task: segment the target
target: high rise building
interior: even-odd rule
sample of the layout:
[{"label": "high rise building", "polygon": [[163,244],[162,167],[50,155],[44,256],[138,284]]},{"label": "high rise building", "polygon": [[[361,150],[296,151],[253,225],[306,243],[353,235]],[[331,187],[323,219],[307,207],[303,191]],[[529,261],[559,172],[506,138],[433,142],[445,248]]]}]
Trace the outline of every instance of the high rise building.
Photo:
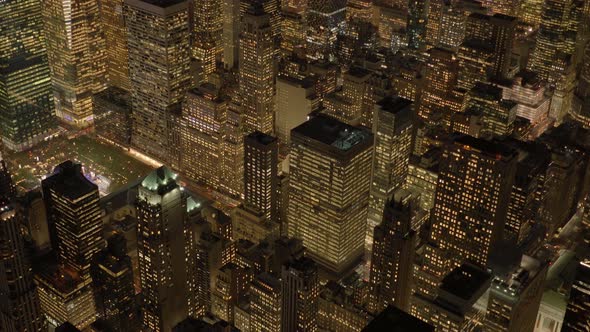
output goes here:
[{"label": "high rise building", "polygon": [[268,274],[264,273],[255,277],[250,288],[250,327],[252,331],[281,332],[281,309],[282,301],[281,284],[280,280]]},{"label": "high rise building", "polygon": [[190,279],[196,276],[192,272],[194,259],[193,254],[188,244],[192,237],[188,223],[188,211],[197,208],[198,204],[183,191],[175,181],[176,175],[165,167],[161,167],[148,175],[142,182],[138,189],[137,210],[137,247],[139,258],[140,285],[142,290],[142,329],[149,331],[169,331],[174,326],[189,315],[190,285],[195,283]]},{"label": "high rise building", "polygon": [[223,30],[222,34],[223,40],[223,61],[226,68],[232,69],[238,66],[239,58],[239,37],[241,29],[240,28],[240,0],[223,0],[223,16]]},{"label": "high rise building", "polygon": [[306,14],[306,21],[308,25],[307,42],[307,57],[312,60],[324,59],[328,60],[335,55],[335,42],[339,31],[345,21],[347,0],[307,0],[307,5],[305,10]]},{"label": "high rise building", "polygon": [[413,271],[413,262],[415,250],[416,234],[412,227],[413,209],[417,208],[412,205],[412,195],[402,190],[395,193],[393,198],[384,206],[383,222],[374,229],[374,238],[369,283],[369,312],[378,313],[385,309],[389,304],[405,311],[409,310]]},{"label": "high rise building", "polygon": [[528,64],[528,69],[537,72],[541,78],[554,84],[567,67],[567,59],[573,57],[575,50],[579,24],[582,17],[581,14],[584,1],[576,0],[548,0],[543,4],[539,31],[536,37],[536,42],[535,47]]},{"label": "high rise building", "polygon": [[282,314],[281,331],[287,332],[302,331],[318,331],[318,300],[320,289],[317,266],[312,259],[305,257],[300,257],[289,262],[282,267],[281,277],[282,283],[281,289],[282,295],[282,304],[281,308]]},{"label": "high rise building", "polygon": [[97,253],[94,258],[93,266],[91,270],[93,281],[95,303],[100,320],[110,329],[117,332],[134,331],[138,329],[138,318],[136,314],[135,299],[135,292],[133,270],[131,259],[127,254],[127,245],[125,237],[122,233],[116,233],[109,238],[107,248]]},{"label": "high rise building", "polygon": [[430,278],[426,286],[418,285],[419,293],[433,294],[429,290],[439,282],[445,275],[466,260],[483,268],[487,267],[491,253],[502,238],[510,195],[512,188],[517,156],[516,151],[498,142],[490,142],[468,136],[458,136],[445,146],[440,162],[438,182],[432,214],[429,244],[425,249],[425,262],[422,269]]},{"label": "high rise building", "polygon": [[71,161],[66,161],[55,168],[53,174],[42,181],[43,194],[48,214],[48,221],[54,235],[52,240],[53,246],[57,253],[60,264],[79,277],[89,286],[91,280],[90,271],[92,260],[95,254],[101,250],[104,245],[102,230],[102,222],[98,187],[84,176],[82,166]]},{"label": "high rise building", "polygon": [[278,202],[278,140],[274,137],[256,131],[244,137],[244,204],[246,208],[252,210],[261,215],[268,221],[277,222],[278,210],[277,206]]},{"label": "high rise building", "polygon": [[523,255],[522,260],[515,269],[511,269],[506,273],[496,276],[492,281],[486,315],[486,325],[488,330],[493,332],[498,331],[533,331],[536,323],[540,302],[543,294],[542,290],[545,283],[545,277],[547,273],[548,264],[529,256]]},{"label": "high rise building", "polygon": [[428,9],[427,7],[429,3],[424,1],[416,0],[409,0],[408,3],[407,34],[408,42],[408,47],[415,49],[419,49],[423,47],[425,43],[426,33],[427,19]]},{"label": "high rise building", "polygon": [[575,278],[570,292],[569,299],[565,316],[563,323],[562,331],[567,332],[578,332],[587,331],[590,327],[590,285],[590,263],[586,260],[581,262],[578,266]]},{"label": "high rise building", "polygon": [[257,130],[266,134],[272,134],[274,130],[274,95],[275,91],[274,76],[274,43],[271,22],[271,15],[265,11],[263,5],[255,1],[248,2],[242,17],[242,26],[240,38],[239,60],[240,92],[239,92],[242,110],[244,117],[244,130],[248,133]]},{"label": "high rise building", "polygon": [[457,84],[458,75],[458,62],[454,53],[450,51],[439,48],[434,48],[429,50],[430,58],[428,62],[424,80],[429,83],[425,85],[424,89],[421,95],[421,99],[418,110],[418,114],[423,121],[428,125],[442,125],[444,117],[451,113],[451,103],[452,93]]},{"label": "high rise building", "polygon": [[484,82],[490,77],[502,79],[507,78],[510,69],[517,19],[513,17],[498,14],[491,16],[479,13],[472,13],[467,18],[465,38],[460,47],[458,54],[461,72],[459,79],[459,87],[469,90],[473,85],[479,81]]},{"label": "high rise building", "polygon": [[93,106],[92,95],[101,91],[106,87],[105,74],[106,70],[105,61],[105,42],[102,32],[98,2],[91,0],[76,0],[72,1],[60,0],[49,0],[44,2],[43,13],[49,63],[51,71],[56,113],[61,120],[75,127],[87,127],[93,124]]},{"label": "high rise building", "polygon": [[170,117],[177,113],[190,85],[190,54],[188,16],[188,1],[184,0],[163,1],[157,0],[126,0],[124,9],[128,32],[129,62],[129,69],[132,86],[132,145],[153,157],[164,161],[168,161],[169,140],[172,133],[169,125]]},{"label": "high rise building", "polygon": [[220,190],[231,195],[239,197],[243,195],[244,155],[243,132],[243,115],[237,110],[238,106],[232,103],[228,108],[227,113],[227,120],[222,130],[223,136],[222,146],[221,179],[221,186]]},{"label": "high rise building", "polygon": [[129,65],[128,52],[127,31],[123,8],[125,0],[102,0],[100,3],[100,13],[105,42],[107,46],[106,49],[106,77],[110,86],[122,89],[128,91],[131,89],[131,82],[129,76]]},{"label": "high rise building", "polygon": [[42,7],[40,2],[33,0],[16,2],[4,2],[0,4],[0,19],[6,24],[0,35],[1,40],[0,47],[0,129],[3,144],[6,148],[17,151],[24,150],[41,141],[51,133],[55,126],[53,95],[43,28]]},{"label": "high rise building", "polygon": [[516,118],[517,105],[515,102],[503,99],[503,90],[499,87],[487,83],[477,82],[467,94],[465,102],[465,111],[481,115],[482,127],[480,133],[482,137],[508,136],[513,132],[514,122]]},{"label": "high rise building", "polygon": [[372,316],[360,305],[359,296],[362,292],[357,289],[352,285],[343,285],[333,281],[329,281],[321,290],[319,298],[318,326],[320,330],[347,332],[359,331],[367,325]]},{"label": "high rise building", "polygon": [[0,189],[0,292],[0,327],[2,331],[13,332],[24,331],[39,332],[47,330],[47,324],[41,309],[36,287],[33,280],[33,273],[26,253],[24,240],[20,229],[22,221],[13,203],[15,194],[9,172],[2,166],[1,177],[7,179],[6,187],[3,183]]},{"label": "high rise building", "polygon": [[291,135],[290,182],[289,205],[289,219],[288,232],[289,236],[301,238],[310,255],[319,263],[337,274],[344,272],[361,258],[363,254],[370,182],[370,175],[373,135],[365,129],[350,126],[324,115],[318,115],[292,130]]},{"label": "high rise building", "polygon": [[365,244],[369,258],[372,247],[373,228],[381,223],[385,203],[394,191],[404,185],[408,174],[409,160],[411,154],[413,142],[414,121],[415,115],[412,101],[399,97],[387,97],[376,103],[373,122],[375,137],[375,151],[373,155],[372,174],[368,213],[367,234]]},{"label": "high rise building", "polygon": [[481,315],[476,307],[476,303],[481,299],[489,288],[492,280],[492,275],[487,271],[468,263],[464,263],[451,271],[447,276],[443,278],[438,287],[436,298],[432,299],[425,297],[420,294],[416,294],[413,300],[411,313],[418,318],[436,327],[436,331],[462,332],[465,331],[476,331],[484,327],[480,323]]},{"label": "high rise building", "polygon": [[544,0],[523,0],[521,4],[521,8],[519,18],[525,23],[535,28],[538,28],[541,21],[541,16],[543,8]]},{"label": "high rise building", "polygon": [[311,79],[305,79],[301,80],[287,76],[278,76],[277,81],[276,108],[276,119],[275,123],[276,135],[283,146],[287,150],[290,143],[290,131],[307,120],[308,114],[315,110],[319,107],[319,101],[316,93],[314,84]]},{"label": "high rise building", "polygon": [[326,96],[324,100],[324,108],[323,113],[327,114],[341,121],[350,125],[360,125],[363,117],[363,103],[370,97],[371,89],[369,82],[373,74],[370,71],[358,66],[354,66],[347,71],[343,76],[343,82],[342,89]]},{"label": "high rise building", "polygon": [[219,188],[222,182],[220,166],[223,156],[222,146],[224,137],[223,129],[226,124],[228,102],[213,85],[206,83],[195,89],[191,89],[187,94],[182,107],[181,124],[179,129],[181,146],[180,155],[180,165],[184,174],[194,180],[205,184],[213,188]]},{"label": "high rise building", "polygon": [[215,0],[192,1],[193,12],[192,33],[192,56],[200,62],[202,75],[205,79],[215,71],[216,67],[216,61],[221,58],[223,50],[223,42],[222,38],[223,32],[223,2]]}]

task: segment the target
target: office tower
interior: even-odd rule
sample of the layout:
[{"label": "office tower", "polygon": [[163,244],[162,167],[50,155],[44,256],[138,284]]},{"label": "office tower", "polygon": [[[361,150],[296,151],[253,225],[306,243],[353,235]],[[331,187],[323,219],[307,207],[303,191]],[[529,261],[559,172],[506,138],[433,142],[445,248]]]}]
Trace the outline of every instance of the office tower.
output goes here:
[{"label": "office tower", "polygon": [[93,99],[94,105],[94,122],[96,134],[108,141],[125,146],[129,146],[131,139],[132,115],[131,95],[128,91],[115,87],[109,87],[103,91],[94,95]]},{"label": "office tower", "polygon": [[189,91],[183,104],[182,109],[180,132],[181,149],[180,154],[180,164],[184,174],[193,180],[204,184],[212,188],[219,188],[222,180],[220,165],[224,153],[222,149],[223,129],[226,123],[228,102],[213,85],[207,83]]},{"label": "office tower", "polygon": [[503,90],[499,87],[487,83],[477,82],[467,94],[465,102],[465,112],[472,112],[481,115],[482,121],[482,127],[480,133],[482,137],[508,136],[512,133],[516,116],[517,105],[515,102],[503,99]]},{"label": "office tower", "polygon": [[545,284],[545,277],[547,273],[548,264],[529,256],[523,255],[517,267],[495,277],[492,281],[488,302],[485,323],[488,331],[533,331],[535,326],[540,303],[543,294],[542,290]]},{"label": "office tower", "polygon": [[419,197],[419,205],[422,210],[429,211],[434,207],[434,200],[438,179],[438,175],[439,163],[441,155],[441,150],[438,148],[433,148],[418,156],[412,156],[410,159],[408,175],[406,185],[407,189],[418,197]]},{"label": "office tower", "polygon": [[277,81],[276,108],[276,122],[275,120],[276,134],[280,142],[287,150],[290,143],[290,131],[307,120],[308,114],[317,109],[319,103],[314,84],[311,79],[305,79],[301,80],[287,76],[278,76]]},{"label": "office tower", "polygon": [[441,33],[441,21],[443,13],[446,9],[447,4],[445,0],[434,0],[429,2],[429,7],[427,12],[428,14],[426,22],[426,43],[431,47],[437,46]]},{"label": "office tower", "polygon": [[359,260],[363,254],[370,182],[370,175],[373,135],[365,129],[350,126],[323,115],[319,115],[292,130],[291,141],[289,211],[288,216],[289,220],[288,231],[289,236],[301,238],[310,255],[319,263],[336,274],[342,273]]},{"label": "office tower", "polygon": [[0,45],[0,116],[0,130],[3,144],[7,149],[19,151],[27,149],[43,140],[46,136],[50,135],[55,126],[53,95],[44,36],[42,32],[43,23],[40,2],[33,0],[17,2],[4,2],[0,4],[0,20],[6,24],[0,35],[3,41]]},{"label": "office tower", "polygon": [[[132,87],[132,145],[153,157],[167,162],[168,158],[169,141],[171,134],[168,121],[173,114],[177,114],[180,104],[183,100],[190,84],[190,56],[188,14],[188,1],[126,0],[124,9],[128,32],[129,62],[129,68]],[[155,45],[164,45],[156,48]]]},{"label": "office tower", "polygon": [[498,14],[491,16],[478,13],[472,13],[467,18],[465,38],[460,47],[458,56],[459,60],[461,73],[459,79],[459,87],[470,90],[477,81],[485,82],[489,77],[502,79],[507,78],[510,69],[517,19],[513,17]]},{"label": "office tower", "polygon": [[41,309],[47,319],[50,327],[56,327],[65,322],[69,322],[80,329],[84,329],[90,326],[96,319],[96,312],[92,289],[90,284],[74,274],[70,271],[53,266],[41,266],[38,273],[35,276],[35,281],[38,286],[38,292],[41,305]]},{"label": "office tower", "polygon": [[106,74],[108,85],[114,87],[127,91],[131,90],[131,82],[129,76],[129,68],[128,49],[126,24],[123,9],[125,0],[102,0],[100,3],[100,13],[103,32],[106,45]]},{"label": "office tower", "polygon": [[111,329],[118,332],[129,331],[134,331],[138,329],[138,318],[136,315],[133,270],[131,259],[127,254],[127,243],[123,233],[116,233],[109,238],[107,248],[97,253],[94,258],[93,266],[91,272],[93,280],[94,292],[94,297],[98,315],[102,322]]},{"label": "office tower", "polygon": [[218,270],[225,264],[229,262],[232,255],[228,254],[232,249],[230,243],[213,232],[208,224],[202,225],[203,229],[196,234],[195,266],[196,282],[197,288],[196,288],[194,304],[195,308],[195,316],[201,317],[211,310],[211,290],[214,288]]},{"label": "office tower", "polygon": [[482,0],[482,5],[490,10],[495,14],[499,14],[517,17],[519,13],[522,1],[520,0],[512,1],[514,0]]},{"label": "office tower", "polygon": [[281,34],[280,52],[283,57],[287,57],[294,55],[299,58],[304,59],[306,50],[306,29],[307,23],[305,19],[305,12],[291,7],[283,7],[282,11]]},{"label": "office tower", "polygon": [[248,268],[245,268],[231,262],[222,266],[218,271],[215,282],[215,287],[211,292],[211,313],[221,319],[230,322],[234,321],[235,308],[248,290],[253,279],[252,271]]},{"label": "office tower", "polygon": [[385,309],[389,304],[405,311],[409,310],[413,271],[413,262],[415,250],[416,234],[412,227],[412,222],[415,206],[412,206],[412,195],[405,191],[401,190],[396,192],[390,201],[385,205],[381,224],[375,227],[369,282],[369,311],[376,314]]},{"label": "office tower", "polygon": [[393,306],[389,306],[372,320],[369,323],[361,332],[376,332],[386,330],[394,326],[399,327],[403,331],[414,331],[433,332],[435,331],[435,327],[423,321],[408,313]]},{"label": "office tower", "polygon": [[459,46],[465,37],[466,29],[466,16],[465,12],[456,6],[446,5],[442,12],[440,20],[440,29],[442,32],[439,36],[437,46],[438,47],[455,52],[457,51]]},{"label": "office tower", "polygon": [[562,123],[566,115],[571,114],[573,105],[575,88],[576,90],[577,80],[576,76],[577,71],[574,62],[569,60],[564,62],[565,66],[562,72],[558,76],[554,84],[554,91],[551,102],[549,116],[555,120],[555,125],[558,125]]},{"label": "office tower", "polygon": [[567,332],[578,332],[587,331],[590,327],[590,303],[589,299],[590,287],[590,264],[586,259],[585,261],[580,262],[577,268],[576,275],[569,296],[566,313],[564,319],[562,331]]},{"label": "office tower", "polygon": [[[20,226],[22,216],[18,214],[13,202],[15,197],[13,192],[2,189],[0,193],[0,272],[0,292],[2,301],[0,303],[0,328],[4,331],[10,332],[29,331],[35,331],[39,332],[47,330],[47,324],[42,312],[36,288],[33,279],[33,273],[25,249],[25,244],[21,233]],[[12,187],[9,173],[4,169],[1,177],[7,176],[9,181],[8,188]]]},{"label": "office tower", "polygon": [[429,51],[430,58],[427,65],[424,81],[430,83],[425,85],[424,89],[421,95],[421,100],[418,110],[418,114],[423,121],[428,125],[441,125],[446,114],[450,114],[451,94],[457,83],[458,62],[453,52],[438,48],[434,48]]},{"label": "office tower", "polygon": [[270,15],[264,11],[262,4],[252,1],[247,7],[242,17],[242,25],[240,38],[239,63],[240,88],[239,93],[244,121],[244,129],[247,134],[256,130],[271,135],[274,131],[274,95],[275,91],[274,76],[274,42]]},{"label": "office tower", "polygon": [[318,270],[317,266],[313,260],[307,257],[302,257],[293,260],[287,263],[282,267],[281,274],[282,285],[281,290],[283,296],[281,309],[282,313],[281,330],[285,332],[304,331],[318,331],[318,305],[319,289]]},{"label": "office tower", "polygon": [[427,20],[428,10],[427,6],[428,2],[417,0],[410,0],[408,3],[407,34],[407,43],[409,48],[417,49],[421,49],[425,44]]},{"label": "office tower", "polygon": [[515,239],[518,244],[522,243],[528,236],[535,222],[539,205],[539,191],[542,191],[543,181],[545,174],[548,161],[546,157],[539,157],[548,155],[547,150],[529,150],[525,149],[519,149],[519,160],[517,166],[507,214],[504,239]]},{"label": "office tower", "polygon": [[192,30],[192,56],[200,62],[202,75],[205,80],[216,71],[216,61],[220,56],[223,51],[222,37],[223,35],[223,2],[214,0],[202,0],[200,1],[193,1],[192,6],[192,10],[193,14],[191,32]]},{"label": "office tower", "polygon": [[258,131],[256,131],[244,137],[244,204],[246,208],[252,210],[261,215],[267,220],[276,222],[278,211],[277,207],[278,199],[277,195],[278,191],[278,140],[274,137],[270,136]]},{"label": "office tower", "polygon": [[54,235],[52,239],[53,248],[57,251],[59,263],[82,279],[84,283],[89,285],[91,280],[90,271],[93,256],[105,246],[102,234],[102,222],[98,187],[84,176],[81,165],[70,161],[66,161],[56,167],[52,175],[42,181],[43,194],[48,214],[48,221]]},{"label": "office tower", "polygon": [[315,60],[322,59],[327,60],[334,56],[335,52],[335,43],[339,29],[345,20],[346,5],[347,1],[339,0],[307,0],[306,17],[308,26],[307,43],[307,57],[311,60]]},{"label": "office tower", "polygon": [[379,2],[375,2],[374,7],[375,16],[373,19],[373,24],[377,25],[377,29],[379,40],[379,45],[387,48],[396,50],[407,45],[408,42],[406,32],[407,26],[409,19],[408,4],[394,4]]},{"label": "office tower", "polygon": [[521,8],[519,18],[525,23],[531,26],[536,29],[538,28],[541,22],[541,15],[543,10],[544,0],[523,0],[521,4]]},{"label": "office tower", "polygon": [[373,243],[373,228],[380,224],[383,216],[383,211],[386,202],[395,190],[400,188],[405,184],[408,173],[409,161],[413,143],[414,119],[415,115],[412,101],[399,97],[386,97],[377,103],[375,107],[373,124],[375,137],[375,150],[372,163],[372,177],[370,191],[367,228],[367,233],[365,244],[369,258]]},{"label": "office tower", "polygon": [[464,263],[451,271],[442,281],[438,287],[437,296],[433,299],[427,298],[419,294],[415,295],[412,305],[412,315],[434,326],[437,330],[453,332],[472,331],[483,328],[480,321],[480,314],[475,306],[476,302],[485,294],[491,284],[492,276],[489,272],[469,263]]},{"label": "office tower", "polygon": [[101,91],[106,87],[105,76],[106,71],[105,60],[105,41],[103,37],[98,2],[91,0],[76,0],[72,1],[56,0],[47,0],[43,9],[45,34],[55,102],[56,113],[59,118],[69,125],[80,128],[89,127],[93,122],[93,110],[92,95]]},{"label": "office tower", "polygon": [[244,155],[243,132],[243,116],[237,109],[237,105],[230,104],[227,111],[227,120],[222,130],[223,134],[222,148],[221,177],[221,186],[220,190],[233,196],[239,197],[243,195],[244,185],[243,177],[244,173],[243,168]]},{"label": "office tower", "polygon": [[137,212],[137,247],[139,258],[140,285],[142,290],[143,300],[141,305],[142,315],[142,329],[150,331],[167,331],[189,315],[188,300],[191,296],[189,286],[191,284],[193,255],[188,245],[190,239],[192,235],[188,226],[188,210],[195,207],[194,202],[190,205],[188,196],[175,181],[176,175],[165,167],[161,167],[148,175],[139,186],[136,206]]},{"label": "office tower", "polygon": [[445,145],[440,162],[438,182],[432,215],[429,239],[430,243],[425,249],[425,263],[422,270],[430,281],[419,280],[418,292],[433,295],[431,288],[449,272],[467,260],[483,268],[487,266],[491,252],[503,235],[508,205],[513,182],[517,156],[514,150],[498,142],[490,142],[468,136],[458,136]]},{"label": "office tower", "polygon": [[574,104],[571,114],[572,118],[586,127],[590,127],[590,45],[587,45],[584,51],[579,77],[579,80],[575,91]]},{"label": "office tower", "polygon": [[533,124],[540,124],[546,121],[549,112],[549,108],[551,101],[551,97],[546,95],[547,87],[546,83],[540,80],[537,74],[525,70],[516,75],[511,85],[506,87],[502,85],[503,91],[503,98],[517,103],[516,115],[529,120]]},{"label": "office tower", "polygon": [[347,71],[343,76],[343,84],[342,89],[326,96],[324,100],[324,108],[323,113],[327,114],[336,119],[350,125],[360,125],[363,115],[363,103],[370,97],[371,89],[369,82],[373,74],[370,71],[358,66],[354,66]]},{"label": "office tower", "polygon": [[368,324],[372,316],[365,311],[359,304],[358,298],[356,290],[348,285],[345,286],[333,281],[328,281],[328,283],[323,287],[319,297],[318,328],[321,330],[346,332],[359,331]]},{"label": "office tower", "polygon": [[555,83],[566,68],[566,64],[563,60],[574,55],[575,51],[578,29],[581,17],[581,9],[583,5],[583,1],[575,0],[546,0],[543,5],[539,31],[536,37],[536,42],[535,47],[528,64],[528,69],[537,72],[541,78],[551,83]]},{"label": "office tower", "polygon": [[231,69],[238,66],[239,58],[239,37],[241,29],[240,18],[240,0],[223,0],[222,11],[223,9],[223,28],[222,32],[223,44],[223,61],[226,68]]},{"label": "office tower", "polygon": [[280,280],[265,273],[255,277],[250,288],[250,308],[251,312],[250,323],[250,327],[252,331],[258,331],[281,332],[281,307],[282,301],[281,288],[281,284]]}]

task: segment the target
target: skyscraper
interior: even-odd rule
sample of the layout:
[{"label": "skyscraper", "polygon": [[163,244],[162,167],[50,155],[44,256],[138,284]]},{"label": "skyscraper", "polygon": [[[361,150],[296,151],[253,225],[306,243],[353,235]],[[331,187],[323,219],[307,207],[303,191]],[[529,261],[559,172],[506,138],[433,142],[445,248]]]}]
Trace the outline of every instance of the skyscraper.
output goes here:
[{"label": "skyscraper", "polygon": [[126,25],[123,8],[125,0],[102,0],[100,3],[100,13],[106,47],[106,75],[109,85],[128,91],[132,88],[129,76],[129,68],[128,49]]},{"label": "skyscraper", "polygon": [[458,62],[454,53],[450,51],[439,48],[434,48],[429,51],[430,59],[428,62],[424,80],[429,83],[425,87],[421,95],[421,102],[419,103],[418,114],[423,121],[428,125],[442,125],[444,117],[451,112],[450,107],[450,100],[453,90],[457,86]]},{"label": "skyscraper", "polygon": [[244,117],[244,129],[247,134],[255,130],[271,135],[274,131],[274,95],[275,91],[274,76],[274,41],[270,14],[266,12],[262,4],[256,1],[246,2],[246,8],[243,13],[239,53],[239,67],[240,85],[239,96]]},{"label": "skyscraper", "polygon": [[385,309],[388,305],[392,305],[404,311],[408,311],[412,286],[411,282],[413,275],[413,261],[415,250],[416,233],[412,228],[413,211],[416,207],[411,204],[412,195],[402,190],[395,193],[394,197],[384,206],[384,214],[382,223],[375,228],[369,283],[369,312],[378,313]]},{"label": "skyscraper", "polygon": [[164,161],[168,160],[170,132],[169,123],[171,115],[178,114],[180,106],[190,85],[190,54],[188,16],[188,0],[163,1],[159,0],[125,0],[125,18],[128,30],[129,69],[132,86],[132,145],[153,157]]},{"label": "skyscraper", "polygon": [[90,270],[93,257],[104,245],[98,187],[86,178],[82,171],[82,166],[71,161],[66,161],[55,168],[53,174],[42,181],[43,194],[48,214],[49,225],[54,235],[52,242],[57,252],[60,264],[82,279],[83,283],[90,283]]},{"label": "skyscraper", "polygon": [[263,273],[255,277],[250,288],[250,311],[251,309],[250,327],[252,331],[281,332],[281,307],[282,303],[281,286],[280,280],[266,273]]},{"label": "skyscraper", "polygon": [[45,40],[43,33],[42,10],[40,2],[35,0],[17,2],[13,1],[0,3],[0,20],[6,24],[0,33],[0,87],[0,129],[3,145],[8,149],[20,151],[28,148],[41,141],[50,134],[55,125],[53,97]]},{"label": "skyscraper", "polygon": [[534,330],[540,303],[543,294],[542,290],[545,283],[545,277],[547,273],[548,264],[529,256],[523,255],[522,259],[516,267],[503,274],[499,273],[497,277],[492,280],[488,302],[486,317],[486,325],[489,331],[495,332],[504,331],[512,332],[521,331],[530,331]]},{"label": "skyscraper", "polygon": [[183,103],[180,128],[180,165],[184,174],[195,181],[201,182],[213,188],[219,188],[222,180],[220,165],[222,161],[224,152],[222,148],[224,136],[223,130],[226,123],[228,102],[212,84],[203,84],[198,88],[189,90]]},{"label": "skyscraper", "polygon": [[268,221],[277,222],[278,212],[278,148],[278,140],[274,137],[255,131],[244,138],[244,204],[246,208],[252,210],[261,215]]},{"label": "skyscraper", "polygon": [[575,278],[570,293],[566,312],[563,324],[562,331],[567,332],[580,332],[587,331],[590,327],[590,263],[586,260],[581,262],[578,266]]},{"label": "skyscraper", "polygon": [[6,177],[8,181],[0,187],[0,320],[0,330],[10,332],[28,331],[35,332],[47,331],[47,324],[40,307],[39,297],[33,279],[33,273],[26,254],[24,241],[21,233],[20,226],[22,216],[18,214],[13,202],[15,197],[12,183],[9,172],[4,168],[0,171],[2,178]]},{"label": "skyscraper", "polygon": [[373,155],[372,176],[369,203],[366,241],[365,242],[366,250],[370,253],[372,248],[373,228],[381,223],[385,203],[394,191],[399,188],[405,183],[408,174],[409,160],[412,149],[414,129],[413,123],[415,115],[412,101],[399,97],[387,97],[376,103],[373,122],[375,137],[375,151]]},{"label": "skyscraper", "polygon": [[223,2],[216,0],[201,0],[192,2],[193,9],[192,36],[192,56],[200,62],[202,74],[205,79],[215,71],[216,67],[216,61],[220,56],[223,51],[223,42],[222,38],[223,32]]},{"label": "skyscraper", "polygon": [[567,59],[573,57],[575,51],[578,29],[581,18],[581,11],[584,1],[576,0],[548,0],[543,3],[539,32],[537,34],[535,47],[528,65],[528,69],[537,72],[541,78],[552,83],[556,82],[567,66]]},{"label": "skyscraper", "polygon": [[289,214],[288,236],[301,238],[310,255],[320,264],[337,274],[341,273],[357,262],[363,256],[370,181],[373,135],[365,129],[350,126],[332,118],[319,114],[291,131],[291,142]]},{"label": "skyscraper", "polygon": [[118,332],[130,331],[134,331],[138,329],[138,318],[136,314],[135,301],[135,293],[133,273],[133,269],[131,259],[127,254],[127,246],[125,236],[121,233],[116,233],[108,239],[108,247],[99,252],[95,255],[91,272],[93,280],[94,292],[94,297],[98,315],[102,322],[104,322],[108,328]]},{"label": "skyscraper", "polygon": [[142,315],[142,329],[148,331],[168,331],[189,315],[189,298],[191,297],[189,285],[195,283],[190,278],[195,277],[192,271],[194,259],[193,255],[188,244],[192,236],[188,223],[187,213],[192,209],[196,208],[196,203],[183,191],[175,181],[176,177],[167,167],[161,167],[148,175],[142,182],[138,190],[137,210],[138,244],[140,282],[143,300],[141,305]]},{"label": "skyscraper", "polygon": [[436,286],[436,280],[440,281],[445,275],[466,260],[483,268],[487,267],[490,255],[503,235],[508,205],[515,171],[517,154],[514,150],[498,142],[490,142],[468,136],[458,136],[445,146],[440,163],[438,182],[432,214],[432,222],[429,240],[430,244],[426,247],[425,262],[422,270],[433,277],[434,283],[424,287],[419,285],[419,292],[428,293],[429,287]]},{"label": "skyscraper", "polygon": [[287,332],[304,331],[317,331],[318,327],[318,307],[319,287],[318,270],[316,265],[313,260],[307,257],[300,257],[289,262],[282,267],[281,277],[282,283],[282,316],[281,331]]},{"label": "skyscraper", "polygon": [[105,43],[102,32],[98,2],[93,0],[49,0],[44,2],[43,13],[49,63],[51,70],[56,112],[57,116],[63,121],[72,126],[83,128],[93,124],[93,106],[92,95],[101,91],[106,87],[105,74]]}]

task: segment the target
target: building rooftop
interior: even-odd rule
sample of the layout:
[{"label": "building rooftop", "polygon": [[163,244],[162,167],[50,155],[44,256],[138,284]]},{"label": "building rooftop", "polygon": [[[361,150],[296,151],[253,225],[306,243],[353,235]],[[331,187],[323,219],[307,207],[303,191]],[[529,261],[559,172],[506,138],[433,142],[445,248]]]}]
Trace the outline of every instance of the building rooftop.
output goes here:
[{"label": "building rooftop", "polygon": [[363,329],[362,332],[379,332],[383,331],[396,332],[435,332],[435,327],[393,306],[388,306]]},{"label": "building rooftop", "polygon": [[269,145],[277,142],[277,138],[273,136],[269,135],[266,134],[259,131],[255,131],[247,135],[245,139],[250,141],[254,141],[262,145]]},{"label": "building rooftop", "polygon": [[141,183],[143,187],[152,191],[159,191],[162,189],[167,188],[171,186],[177,186],[176,181],[177,175],[165,166],[162,166],[157,169],[151,172]]},{"label": "building rooftop", "polygon": [[341,151],[346,151],[365,141],[373,141],[373,136],[368,130],[351,126],[323,114],[319,114],[302,124],[292,130],[293,133],[299,134],[308,138],[336,148]]},{"label": "building rooftop", "polygon": [[471,150],[497,158],[509,158],[516,157],[517,151],[504,144],[498,141],[489,141],[472,137],[467,135],[461,135],[457,136],[453,139],[454,144],[460,146],[465,150]]},{"label": "building rooftop", "polygon": [[389,112],[395,114],[407,109],[412,106],[413,102],[407,99],[401,97],[393,96],[388,96],[377,102],[377,104],[381,110]]},{"label": "building rooftop", "polygon": [[42,187],[49,187],[63,196],[73,200],[80,197],[95,191],[98,193],[98,189],[97,185],[87,179],[83,173],[81,164],[75,163],[69,159],[56,167],[53,174],[42,181]]},{"label": "building rooftop", "polygon": [[156,6],[163,8],[165,8],[178,4],[185,2],[187,1],[185,0],[142,0],[143,2]]},{"label": "building rooftop", "polygon": [[440,290],[458,297],[463,300],[472,300],[475,294],[477,294],[485,285],[490,283],[492,277],[490,273],[479,268],[471,264],[465,263],[456,268],[444,278],[440,286]]}]

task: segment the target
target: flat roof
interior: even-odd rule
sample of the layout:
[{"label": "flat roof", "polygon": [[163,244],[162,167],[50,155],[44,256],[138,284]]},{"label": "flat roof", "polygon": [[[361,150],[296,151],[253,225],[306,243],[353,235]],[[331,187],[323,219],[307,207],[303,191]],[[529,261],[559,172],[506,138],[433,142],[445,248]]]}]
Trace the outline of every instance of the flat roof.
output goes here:
[{"label": "flat roof", "polygon": [[367,140],[373,141],[373,136],[368,130],[352,126],[325,115],[319,114],[295,128],[291,131],[319,142],[336,148],[341,151],[346,151]]}]

